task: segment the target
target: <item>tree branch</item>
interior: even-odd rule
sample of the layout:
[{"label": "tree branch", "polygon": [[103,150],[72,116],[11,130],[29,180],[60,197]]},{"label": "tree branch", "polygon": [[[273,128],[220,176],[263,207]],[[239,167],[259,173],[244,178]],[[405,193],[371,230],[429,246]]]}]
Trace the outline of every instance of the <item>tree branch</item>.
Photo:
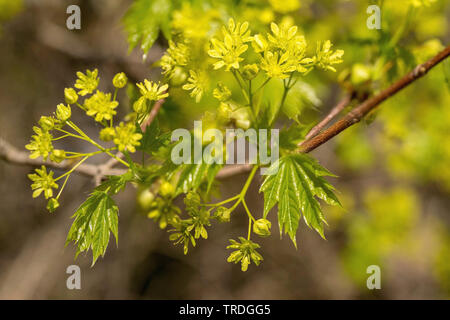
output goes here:
[{"label": "tree branch", "polygon": [[305,141],[315,136],[330,122],[342,111],[351,103],[353,96],[353,94],[347,94],[336,106],[332,108],[332,109],[327,115],[324,119],[311,129],[305,137],[305,139],[300,145]]},{"label": "tree branch", "polygon": [[345,116],[326,130],[316,136],[309,139],[303,142],[299,149],[299,152],[308,153],[329,140],[347,128],[359,122],[366,115],[377,107],[383,102],[426,74],[434,67],[447,58],[450,54],[450,46],[447,46],[444,50],[428,61],[418,66],[412,71],[392,85],[377,95],[367,100],[351,111]]},{"label": "tree branch", "polygon": [[[53,162],[40,160],[41,159],[29,159],[29,152],[21,151],[7,142],[7,141],[0,137],[0,159],[1,159],[9,163],[21,165],[39,166],[44,165],[56,169],[60,169],[62,170],[69,169],[73,166],[73,162],[68,161],[64,161],[58,164]],[[109,168],[108,170],[102,171],[100,166],[89,164],[82,164],[75,170],[80,174],[90,177],[94,177],[101,173],[104,175],[115,175],[122,174],[124,170]]]}]

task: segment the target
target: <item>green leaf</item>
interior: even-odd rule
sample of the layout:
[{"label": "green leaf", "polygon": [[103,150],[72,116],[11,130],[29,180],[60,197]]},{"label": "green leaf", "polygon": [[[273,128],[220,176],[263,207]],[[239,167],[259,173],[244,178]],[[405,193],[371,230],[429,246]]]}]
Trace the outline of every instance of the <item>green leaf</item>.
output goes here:
[{"label": "green leaf", "polygon": [[209,191],[212,184],[216,175],[222,166],[218,164],[208,164],[204,162],[198,164],[186,164],[182,167],[176,190],[177,194],[181,193],[186,193],[190,191],[197,191],[201,184],[205,181],[207,182],[207,191]]},{"label": "green leaf", "polygon": [[307,125],[299,125],[293,124],[288,128],[284,128],[280,130],[279,140],[280,142],[280,148],[286,150],[293,150],[298,148],[298,144],[302,141],[311,128],[312,128],[313,124]]},{"label": "green leaf", "polygon": [[124,189],[127,183],[133,180],[133,172],[129,171],[122,175],[112,176],[107,176],[107,180],[95,188],[95,191],[104,192],[109,194],[110,195],[114,195],[118,193]]},{"label": "green leaf", "polygon": [[331,205],[340,205],[339,201],[334,193],[335,188],[322,177],[327,176],[334,176],[329,171],[319,165],[317,161],[305,154],[295,154],[282,157],[267,170],[268,175],[261,187],[259,191],[264,193],[264,219],[270,211],[278,202],[278,219],[280,230],[280,234],[287,233],[290,237],[296,247],[296,234],[302,213],[305,222],[309,227],[315,229],[324,239],[324,230],[323,225],[326,222],[317,198],[319,198]]},{"label": "green leaf", "polygon": [[98,191],[94,191],[91,195],[76,211],[72,218],[75,218],[70,230],[66,241],[66,245],[73,240],[77,246],[77,250],[76,257],[80,253],[92,249],[93,259],[92,265],[94,265],[99,256],[103,256],[109,243],[110,235],[111,231],[116,239],[116,245],[118,240],[118,208],[110,196],[106,192]]},{"label": "green leaf", "polygon": [[306,83],[301,81],[297,81],[294,86],[290,88],[287,96],[285,102],[282,107],[282,112],[289,118],[294,120],[298,122],[298,117],[305,108],[316,108],[321,105],[321,101],[318,97],[313,87]]},{"label": "green leaf", "polygon": [[172,4],[170,0],[136,0],[124,16],[123,21],[125,29],[128,35],[128,41],[131,52],[140,42],[141,50],[146,54],[152,46],[158,37],[160,30],[162,29],[165,36],[170,35],[170,18],[172,10]]},{"label": "green leaf", "polygon": [[170,137],[171,133],[161,134],[161,129],[160,131],[159,123],[156,118],[151,124],[147,126],[145,132],[143,132],[138,125],[138,132],[142,134],[143,136],[140,142],[142,144],[136,149],[143,151],[148,154],[152,155],[156,152],[162,147],[167,145],[170,141]]}]

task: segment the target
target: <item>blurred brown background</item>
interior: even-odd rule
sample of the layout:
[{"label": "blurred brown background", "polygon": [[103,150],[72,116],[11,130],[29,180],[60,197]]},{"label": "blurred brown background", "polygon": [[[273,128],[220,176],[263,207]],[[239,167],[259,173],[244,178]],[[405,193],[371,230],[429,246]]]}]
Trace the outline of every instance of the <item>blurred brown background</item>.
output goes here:
[{"label": "blurred brown background", "polygon": [[[87,196],[93,185],[93,180],[75,175],[62,197],[62,207],[54,214],[47,213],[43,199],[33,200],[27,176],[33,168],[13,165],[0,161],[0,298],[5,299],[230,299],[337,299],[377,298],[388,299],[447,298],[446,287],[450,280],[434,275],[434,265],[435,229],[441,227],[448,230],[450,201],[447,193],[432,186],[420,186],[420,229],[415,230],[418,243],[412,254],[407,250],[400,250],[384,262],[382,270],[382,289],[370,291],[366,288],[364,268],[357,269],[361,276],[352,277],[343,261],[349,242],[350,219],[346,220],[341,215],[356,216],[359,212],[361,190],[369,184],[389,188],[392,182],[377,168],[363,174],[348,172],[336,162],[332,142],[315,152],[321,163],[341,177],[332,181],[353,197],[346,212],[331,212],[326,242],[301,223],[296,251],[288,237],[279,238],[274,219],[274,237],[259,240],[265,260],[259,267],[252,266],[243,274],[239,267],[226,262],[228,240],[246,233],[247,220],[239,213],[231,224],[214,225],[207,241],[201,241],[184,257],[181,247],[175,247],[169,242],[167,232],[160,229],[140,212],[136,204],[136,192],[131,185],[116,198],[120,211],[118,248],[111,242],[104,257],[91,269],[91,257],[82,255],[74,262],[74,246],[63,247],[71,222],[70,217]],[[0,41],[0,136],[19,148],[25,147],[32,133],[32,127],[42,114],[50,114],[63,99],[63,88],[73,85],[76,71],[98,67],[103,84],[118,71],[126,71],[134,82],[152,76],[149,65],[161,56],[163,50],[155,46],[145,64],[137,51],[127,56],[128,47],[119,21],[131,1],[78,1],[82,9],[82,30],[70,31],[65,28],[67,1],[27,1],[26,7],[12,20],[4,24]],[[74,263],[81,267],[82,290],[67,290],[66,285],[66,267]],[[225,195],[234,195],[245,181],[245,175],[225,180],[222,189]],[[255,183],[249,194],[248,203],[256,213],[262,210],[262,198]],[[79,123],[87,129],[93,124],[86,118],[79,118]],[[392,212],[386,207],[387,216]]]}]

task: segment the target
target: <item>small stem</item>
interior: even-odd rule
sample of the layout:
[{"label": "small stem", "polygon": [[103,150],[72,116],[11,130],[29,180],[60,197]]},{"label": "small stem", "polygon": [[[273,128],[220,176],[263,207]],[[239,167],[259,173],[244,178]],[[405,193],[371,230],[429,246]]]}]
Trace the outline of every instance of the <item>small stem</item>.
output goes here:
[{"label": "small stem", "polygon": [[262,84],[257,88],[253,94],[253,95],[259,92],[272,78],[270,78],[266,79],[263,83],[264,84]]},{"label": "small stem", "polygon": [[82,160],[81,160],[73,167],[67,172],[64,174],[55,179],[54,181],[57,181],[66,176],[69,175],[79,167],[83,162],[89,158],[89,156],[84,157]]},{"label": "small stem", "polygon": [[65,134],[65,135],[55,138],[52,139],[52,141],[57,141],[67,137],[72,136],[69,134]]},{"label": "small stem", "polygon": [[232,73],[239,86],[240,87],[243,94],[247,101],[248,102],[250,101],[247,93],[245,89],[243,84],[241,82],[235,71],[232,71]]},{"label": "small stem", "polygon": [[250,240],[251,236],[252,218],[251,220],[249,217],[249,222],[248,233],[247,240]]},{"label": "small stem", "polygon": [[86,111],[86,108],[78,102],[76,102],[76,105],[84,111]]},{"label": "small stem", "polygon": [[242,198],[242,203],[249,218],[251,220],[255,221],[255,219],[251,213],[247,205],[245,200],[243,199]]},{"label": "small stem", "polygon": [[69,121],[67,123],[71,128],[77,132],[82,136],[86,138],[84,139],[89,142],[95,146],[102,151],[109,155],[115,159],[120,162],[127,167],[129,167],[129,164],[116,156],[103,147],[99,144],[93,140],[88,136],[79,128],[73,123],[74,122]]},{"label": "small stem", "polygon": [[212,204],[203,204],[203,206],[208,206],[215,207],[220,206],[227,203],[232,202],[232,201],[237,199],[241,196],[239,194],[235,196],[231,198],[230,198],[218,203]]},{"label": "small stem", "polygon": [[240,194],[241,198],[245,197],[247,191],[255,175],[258,168],[258,167],[256,164],[252,169],[246,182]]},{"label": "small stem", "polygon": [[66,134],[66,136],[68,136],[76,138],[83,140],[87,141],[86,140],[84,137],[68,132],[62,129],[56,128],[54,129],[56,130]]},{"label": "small stem", "polygon": [[116,101],[117,96],[118,92],[118,88],[115,88],[115,91],[113,97],[113,101]]}]

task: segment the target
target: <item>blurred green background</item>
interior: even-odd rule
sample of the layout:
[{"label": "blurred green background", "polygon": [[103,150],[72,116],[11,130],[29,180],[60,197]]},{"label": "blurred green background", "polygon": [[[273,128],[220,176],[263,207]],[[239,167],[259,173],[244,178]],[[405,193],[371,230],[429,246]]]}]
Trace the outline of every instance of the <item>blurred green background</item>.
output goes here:
[{"label": "blurred green background", "polygon": [[[226,264],[226,241],[245,232],[247,220],[238,214],[230,224],[213,226],[208,241],[203,241],[186,256],[168,241],[168,234],[143,215],[136,204],[136,190],[130,187],[116,199],[119,207],[119,246],[110,245],[104,258],[91,269],[89,256],[81,256],[74,262],[74,247],[64,245],[72,214],[93,187],[93,181],[79,176],[73,179],[62,198],[62,206],[55,215],[47,214],[43,200],[32,200],[27,174],[33,169],[0,161],[0,298],[45,299],[123,298],[174,299],[444,299],[450,298],[450,62],[446,61],[434,69],[425,77],[383,104],[377,113],[313,152],[321,163],[340,177],[330,179],[340,192],[343,209],[324,207],[329,224],[326,242],[302,225],[299,230],[297,251],[287,237],[279,240],[276,229],[272,237],[260,240],[265,262],[243,274],[236,265]],[[311,85],[321,103],[316,109],[305,107],[299,121],[306,122],[318,119],[339,100],[342,89],[350,86],[361,91],[376,92],[433,55],[450,42],[449,22],[450,6],[448,1],[362,1],[301,0],[203,1],[178,1],[173,14],[172,27],[187,33],[194,32],[201,38],[228,14],[239,20],[249,20],[256,30],[264,30],[270,21],[294,21],[310,43],[330,38],[335,46],[345,50],[344,65],[339,65],[337,74],[313,73],[304,79]],[[154,64],[167,48],[167,41],[161,36],[143,61],[141,52],[137,49],[127,56],[128,47],[121,20],[132,1],[95,0],[71,1],[42,0],[36,1],[0,0],[0,136],[20,149],[28,142],[33,126],[42,114],[49,114],[63,99],[63,90],[74,83],[76,71],[98,67],[104,84],[117,72],[125,71],[134,82],[147,78],[156,79],[161,72]],[[167,114],[173,127],[188,126],[205,111],[186,92],[169,99]],[[78,32],[66,29],[66,9],[69,4],[79,4],[82,11],[82,28]],[[66,288],[66,267],[72,264],[80,265],[82,272],[82,289],[71,291]],[[370,30],[366,27],[367,7],[371,4],[382,4],[382,30]],[[378,264],[381,268],[381,290],[368,290],[366,267]],[[237,193],[245,180],[243,175],[225,180],[220,188],[225,196]],[[262,198],[255,183],[250,190],[248,202],[254,212],[262,212]],[[81,117],[78,122],[88,130],[92,123]]]}]

